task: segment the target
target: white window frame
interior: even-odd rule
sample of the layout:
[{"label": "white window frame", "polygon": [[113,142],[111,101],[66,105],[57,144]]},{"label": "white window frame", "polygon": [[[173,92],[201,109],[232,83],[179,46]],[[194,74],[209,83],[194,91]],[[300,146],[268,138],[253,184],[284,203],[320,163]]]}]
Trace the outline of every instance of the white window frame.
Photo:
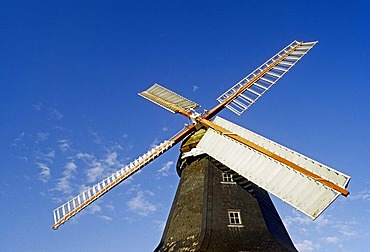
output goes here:
[{"label": "white window frame", "polygon": [[224,184],[235,184],[237,183],[233,181],[233,178],[232,174],[224,172],[222,172],[222,178],[221,183]]},{"label": "white window frame", "polygon": [[244,227],[241,216],[241,211],[237,209],[231,209],[233,210],[228,210],[228,213],[229,223],[228,227]]}]

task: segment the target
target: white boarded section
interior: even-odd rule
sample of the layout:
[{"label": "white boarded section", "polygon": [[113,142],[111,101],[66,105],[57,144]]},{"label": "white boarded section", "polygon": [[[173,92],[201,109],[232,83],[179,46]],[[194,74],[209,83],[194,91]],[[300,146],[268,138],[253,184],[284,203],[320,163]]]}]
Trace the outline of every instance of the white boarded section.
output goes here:
[{"label": "white boarded section", "polygon": [[147,99],[168,110],[174,113],[178,112],[172,108],[171,104],[172,104],[176,105],[188,111],[201,106],[198,105],[198,104],[185,98],[170,90],[159,85],[159,84],[155,83],[155,84],[145,91],[139,93],[139,95]]},{"label": "white boarded section", "polygon": [[[318,217],[340,194],[336,191],[280,162],[265,155],[210,128],[209,128],[199,143],[197,147],[202,149],[209,155],[247,179],[281,199],[314,219]],[[214,123],[288,160],[344,188],[346,187],[350,179],[350,177],[274,142],[219,117],[214,120]]]}]

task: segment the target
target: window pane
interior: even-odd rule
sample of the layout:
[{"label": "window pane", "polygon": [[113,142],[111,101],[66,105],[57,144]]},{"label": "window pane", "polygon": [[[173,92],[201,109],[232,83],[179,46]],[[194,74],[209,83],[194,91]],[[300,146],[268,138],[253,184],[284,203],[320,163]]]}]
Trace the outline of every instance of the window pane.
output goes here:
[{"label": "window pane", "polygon": [[222,174],[222,181],[225,182],[233,182],[232,175],[233,174],[223,173]]},{"label": "window pane", "polygon": [[228,212],[229,216],[229,221],[231,225],[235,225],[242,224],[240,216],[240,212],[234,211],[230,211]]}]

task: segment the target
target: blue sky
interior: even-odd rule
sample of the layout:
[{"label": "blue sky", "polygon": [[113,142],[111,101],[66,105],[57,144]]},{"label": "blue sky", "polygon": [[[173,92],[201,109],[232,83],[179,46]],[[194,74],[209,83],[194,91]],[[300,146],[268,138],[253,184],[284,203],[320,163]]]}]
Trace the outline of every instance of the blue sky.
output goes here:
[{"label": "blue sky", "polygon": [[369,26],[370,1],[131,1],[1,1],[0,6],[0,163],[0,247],[5,251],[152,251],[159,242],[179,179],[174,168],[178,155],[178,145],[102,198],[89,208],[56,231],[52,231],[52,210],[68,199],[144,153],[153,145],[171,137],[183,127],[187,120],[179,115],[174,115],[136,95],[156,82],[200,104],[205,110],[215,106],[217,97],[293,40],[319,41],[315,48],[254,105],[240,117],[226,110],[219,115],[352,176],[349,188],[351,195],[338,200],[314,222],[307,217],[274,198],[278,210],[296,246],[302,251],[362,251],[367,247],[370,236],[370,188],[369,177],[370,149],[369,88],[368,75],[370,71]]}]

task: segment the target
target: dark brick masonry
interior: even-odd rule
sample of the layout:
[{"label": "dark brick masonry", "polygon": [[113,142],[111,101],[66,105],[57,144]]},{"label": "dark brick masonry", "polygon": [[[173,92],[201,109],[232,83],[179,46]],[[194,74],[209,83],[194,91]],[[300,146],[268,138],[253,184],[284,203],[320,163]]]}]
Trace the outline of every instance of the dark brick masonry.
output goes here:
[{"label": "dark brick masonry", "polygon": [[[159,252],[180,251],[210,251],[214,252],[251,251],[297,251],[294,246],[267,192],[234,173],[232,179],[238,183],[228,183],[222,182],[222,172],[233,173],[229,169],[208,156],[204,155],[196,157],[187,158],[180,169],[180,181],[161,241],[155,251]],[[230,225],[228,210],[240,211],[241,223],[235,226]]]}]

